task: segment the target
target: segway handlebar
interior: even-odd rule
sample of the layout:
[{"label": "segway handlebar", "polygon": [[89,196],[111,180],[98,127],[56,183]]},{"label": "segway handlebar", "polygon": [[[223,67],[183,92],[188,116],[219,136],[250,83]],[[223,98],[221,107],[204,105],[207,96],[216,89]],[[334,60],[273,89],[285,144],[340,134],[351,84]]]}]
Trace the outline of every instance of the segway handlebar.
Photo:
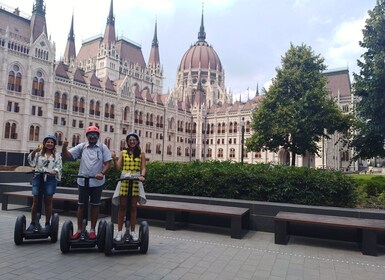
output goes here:
[{"label": "segway handlebar", "polygon": [[96,179],[96,177],[94,176],[78,175],[71,175],[71,177],[79,178],[88,179]]},{"label": "segway handlebar", "polygon": [[39,171],[33,170],[25,173],[28,174],[38,174],[47,175],[51,175],[51,173],[46,171]]},{"label": "segway handlebar", "polygon": [[122,181],[138,181],[140,176],[142,175],[132,174],[130,174],[116,180],[117,182]]}]

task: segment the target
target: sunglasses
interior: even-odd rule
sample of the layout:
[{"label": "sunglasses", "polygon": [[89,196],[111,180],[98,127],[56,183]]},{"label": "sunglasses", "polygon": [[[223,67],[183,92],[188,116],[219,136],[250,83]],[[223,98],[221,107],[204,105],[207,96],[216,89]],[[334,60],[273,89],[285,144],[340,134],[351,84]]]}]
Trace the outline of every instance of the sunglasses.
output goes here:
[{"label": "sunglasses", "polygon": [[87,137],[97,137],[100,135],[97,133],[89,133],[88,132]]}]

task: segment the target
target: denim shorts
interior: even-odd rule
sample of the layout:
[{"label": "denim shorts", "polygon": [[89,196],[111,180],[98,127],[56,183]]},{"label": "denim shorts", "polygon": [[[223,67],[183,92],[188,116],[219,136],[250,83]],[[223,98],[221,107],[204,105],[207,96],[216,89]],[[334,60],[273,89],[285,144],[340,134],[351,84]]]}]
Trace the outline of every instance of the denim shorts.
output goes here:
[{"label": "denim shorts", "polygon": [[[78,195],[79,193],[78,200],[78,204],[80,205],[84,205],[85,201],[84,200],[84,196],[86,196],[86,199],[89,199],[89,203],[92,205],[100,205],[101,203],[101,196],[103,188],[103,184],[102,186],[95,187],[91,187],[87,188],[83,186],[78,185]],[[87,190],[88,188],[88,192]]]},{"label": "denim shorts", "polygon": [[[43,191],[43,195],[51,195],[55,194],[57,185],[57,181],[55,176],[46,175],[46,180],[44,183]],[[39,195],[40,178],[45,176],[43,175],[38,174],[34,176],[32,182],[32,194],[35,196]]]}]

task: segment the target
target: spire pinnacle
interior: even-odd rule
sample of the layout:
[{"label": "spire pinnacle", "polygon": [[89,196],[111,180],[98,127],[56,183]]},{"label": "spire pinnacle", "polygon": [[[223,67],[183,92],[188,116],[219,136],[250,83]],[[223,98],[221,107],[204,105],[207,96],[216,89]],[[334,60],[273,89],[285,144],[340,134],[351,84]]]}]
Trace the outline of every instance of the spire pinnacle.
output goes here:
[{"label": "spire pinnacle", "polygon": [[200,30],[198,34],[198,40],[201,41],[205,41],[206,37],[206,35],[204,25],[204,11],[203,2],[202,5],[202,10],[201,23]]}]

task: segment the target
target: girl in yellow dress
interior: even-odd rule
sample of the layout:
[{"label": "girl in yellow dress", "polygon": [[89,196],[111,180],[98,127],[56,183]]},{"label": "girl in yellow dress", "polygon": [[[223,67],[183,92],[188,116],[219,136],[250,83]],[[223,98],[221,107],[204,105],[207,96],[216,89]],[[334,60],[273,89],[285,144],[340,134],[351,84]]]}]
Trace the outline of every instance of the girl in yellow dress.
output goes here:
[{"label": "girl in yellow dress", "polygon": [[[138,180],[142,183],[145,179],[146,171],[146,162],[145,153],[141,151],[139,137],[135,132],[131,132],[126,136],[127,148],[122,151],[118,158],[114,152],[112,152],[112,157],[114,161],[115,171],[122,171],[122,176],[127,173],[140,175]],[[120,242],[123,236],[122,230],[128,201],[128,181],[121,181],[119,196],[118,225],[118,232],[114,239]],[[139,198],[139,182],[134,180],[132,187],[131,206],[130,217],[131,237],[133,241],[137,241],[139,236],[135,229],[137,217],[137,206]]]}]

